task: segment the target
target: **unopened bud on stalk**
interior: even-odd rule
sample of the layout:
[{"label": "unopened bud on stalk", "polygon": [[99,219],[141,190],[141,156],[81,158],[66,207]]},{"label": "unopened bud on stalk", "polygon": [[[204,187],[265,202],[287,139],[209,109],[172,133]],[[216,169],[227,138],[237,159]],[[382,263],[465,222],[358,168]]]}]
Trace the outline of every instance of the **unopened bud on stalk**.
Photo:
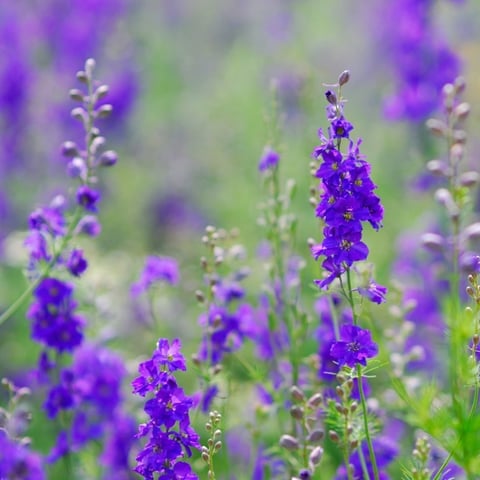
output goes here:
[{"label": "unopened bud on stalk", "polygon": [[333,105],[337,105],[337,98],[334,92],[330,90],[328,90],[325,92],[325,96],[327,100],[327,102]]},{"label": "unopened bud on stalk", "polygon": [[347,69],[340,74],[338,81],[338,84],[341,86],[345,85],[349,80],[350,78],[350,73]]},{"label": "unopened bud on stalk", "polygon": [[78,71],[76,74],[76,79],[83,83],[87,83],[87,77],[86,72],[82,71]]},{"label": "unopened bud on stalk", "polygon": [[97,118],[106,118],[112,114],[113,109],[112,105],[108,104],[105,104],[101,106],[96,110],[96,114]]},{"label": "unopened bud on stalk", "polygon": [[70,157],[74,157],[78,155],[78,151],[77,146],[75,142],[69,141],[67,141],[63,143],[61,148],[61,152],[63,156],[68,158]]},{"label": "unopened bud on stalk", "polygon": [[84,98],[84,95],[82,91],[78,89],[72,89],[69,91],[69,95],[72,100],[83,102]]},{"label": "unopened bud on stalk", "polygon": [[294,437],[290,435],[284,434],[280,439],[280,446],[288,450],[295,450],[299,448],[299,444],[298,440]]},{"label": "unopened bud on stalk", "polygon": [[462,102],[464,103],[461,103],[455,107],[453,112],[456,117],[460,120],[467,118],[469,114],[471,109],[469,104],[466,102]]},{"label": "unopened bud on stalk", "polygon": [[323,439],[324,435],[324,434],[323,430],[319,429],[314,429],[307,437],[307,442],[311,444],[319,442]]},{"label": "unopened bud on stalk", "polygon": [[104,85],[106,84],[102,85],[101,85],[96,89],[95,94],[96,98],[99,99],[103,98],[108,93],[109,89],[108,85]]},{"label": "unopened bud on stalk", "polygon": [[432,251],[442,251],[444,246],[444,238],[441,236],[437,234],[433,233],[426,233],[421,236],[421,239],[423,246]]},{"label": "unopened bud on stalk", "polygon": [[454,88],[457,95],[463,93],[466,87],[466,82],[464,77],[460,76],[456,78],[454,82]]},{"label": "unopened bud on stalk", "polygon": [[475,187],[480,181],[480,174],[475,171],[468,171],[460,175],[459,179],[460,185],[470,188]]},{"label": "unopened bud on stalk", "polygon": [[456,143],[463,144],[466,142],[467,138],[467,134],[464,130],[458,129],[453,132],[453,138]]},{"label": "unopened bud on stalk", "polygon": [[436,159],[429,161],[426,166],[428,171],[433,174],[435,175],[444,176],[448,176],[450,172],[448,171],[450,170],[448,165],[443,161],[441,160]]},{"label": "unopened bud on stalk", "polygon": [[443,121],[436,119],[432,118],[427,120],[426,125],[429,130],[435,135],[440,136],[442,137],[446,135],[447,130],[447,126]]},{"label": "unopened bud on stalk", "polygon": [[298,402],[302,402],[305,400],[305,396],[303,392],[299,387],[294,385],[294,386],[291,387],[290,392],[291,396],[293,400]]},{"label": "unopened bud on stalk", "polygon": [[316,446],[312,451],[309,456],[309,462],[311,462],[311,464],[315,466],[319,464],[323,455],[323,448],[319,446]]},{"label": "unopened bud on stalk", "polygon": [[71,115],[74,119],[82,121],[85,121],[86,119],[86,113],[84,109],[80,107],[78,107],[71,110]]}]

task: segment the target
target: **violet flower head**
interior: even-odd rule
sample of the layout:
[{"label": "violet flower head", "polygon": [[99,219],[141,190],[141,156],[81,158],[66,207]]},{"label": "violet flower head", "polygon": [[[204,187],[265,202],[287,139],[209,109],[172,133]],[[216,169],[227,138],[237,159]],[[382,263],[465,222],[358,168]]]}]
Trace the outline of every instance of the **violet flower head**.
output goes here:
[{"label": "violet flower head", "polygon": [[137,296],[146,291],[154,284],[162,282],[169,284],[173,286],[178,284],[180,277],[177,260],[169,257],[153,256],[146,257],[146,259],[144,268],[138,281],[131,286],[131,291],[134,296]]},{"label": "violet flower head", "polygon": [[5,479],[10,479],[43,480],[46,478],[43,470],[42,459],[37,453],[30,451],[28,447],[21,443],[17,442],[10,438],[4,429],[0,429],[0,478]]},{"label": "violet flower head", "polygon": [[265,147],[261,158],[259,162],[258,168],[260,172],[264,172],[276,168],[278,164],[280,159],[280,155],[274,150],[270,146]]},{"label": "violet flower head", "polygon": [[343,325],[340,332],[341,340],[333,343],[330,350],[331,357],[341,366],[346,365],[353,368],[358,364],[366,366],[367,358],[371,358],[376,356],[378,352],[378,345],[372,340],[370,331],[354,325]]},{"label": "violet flower head", "polygon": [[34,292],[35,301],[31,305],[27,313],[27,317],[32,321],[32,338],[59,352],[67,351],[71,351],[81,343],[83,338],[82,328],[85,322],[83,318],[75,313],[75,310],[77,305],[73,298],[73,286],[57,279],[47,277],[41,281]]}]

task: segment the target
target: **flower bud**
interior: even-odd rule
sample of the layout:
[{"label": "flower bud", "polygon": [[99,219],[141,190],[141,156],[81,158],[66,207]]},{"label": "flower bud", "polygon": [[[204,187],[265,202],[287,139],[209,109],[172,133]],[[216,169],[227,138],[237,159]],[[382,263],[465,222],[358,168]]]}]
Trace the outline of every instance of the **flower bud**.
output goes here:
[{"label": "flower bud", "polygon": [[280,439],[280,446],[288,450],[294,450],[299,448],[299,444],[298,440],[294,437],[290,435],[284,434]]},{"label": "flower bud", "polygon": [[339,77],[338,82],[339,85],[342,86],[348,82],[350,78],[350,72],[347,70],[346,70],[342,72]]},{"label": "flower bud", "polygon": [[449,176],[450,170],[449,166],[444,161],[435,159],[428,162],[426,166],[428,171],[431,173],[435,175],[444,176]]},{"label": "flower bud", "polygon": [[325,92],[325,96],[328,102],[329,103],[333,105],[337,105],[337,98],[334,92],[330,90],[328,90]]},{"label": "flower bud", "polygon": [[86,121],[86,113],[84,109],[80,107],[78,107],[71,110],[71,116],[75,119],[82,121]]},{"label": "flower bud", "polygon": [[82,91],[78,89],[70,89],[69,94],[70,98],[73,100],[83,102],[84,100],[84,95]]},{"label": "flower bud", "polygon": [[77,146],[75,142],[69,141],[67,141],[63,143],[61,148],[61,152],[64,157],[73,157],[77,155],[78,155],[78,151]]},{"label": "flower bud", "polygon": [[467,118],[470,112],[470,105],[466,102],[462,102],[464,103],[461,103],[455,107],[453,112],[456,117],[460,120]]},{"label": "flower bud", "polygon": [[464,229],[463,234],[467,239],[472,240],[479,240],[480,238],[480,222],[476,222],[468,226]]},{"label": "flower bud", "polygon": [[108,151],[103,152],[99,159],[99,164],[107,167],[112,166],[116,164],[118,160],[118,157],[116,152],[112,150],[108,150]]},{"label": "flower bud", "polygon": [[94,59],[92,58],[90,58],[86,60],[85,65],[85,72],[88,78],[91,79],[93,74],[93,71],[95,67],[96,63]]},{"label": "flower bud", "polygon": [[425,247],[429,250],[439,252],[443,250],[444,244],[444,238],[440,235],[433,233],[426,233],[421,236],[421,240],[424,247]]},{"label": "flower bud", "polygon": [[112,113],[113,109],[112,105],[108,104],[104,104],[97,109],[95,113],[96,113],[97,118],[106,118]]},{"label": "flower bud", "polygon": [[96,89],[95,94],[96,99],[98,100],[104,97],[108,93],[109,89],[108,85],[102,84],[104,85],[101,85]]},{"label": "flower bud", "polygon": [[447,125],[442,121],[437,119],[431,118],[427,120],[426,125],[429,130],[435,135],[440,136],[445,136],[447,131]]},{"label": "flower bud", "polygon": [[323,398],[321,393],[317,393],[315,394],[309,398],[308,403],[307,401],[308,406],[313,407],[318,407],[321,405]]},{"label": "flower bud", "polygon": [[312,450],[312,451],[309,456],[309,462],[311,462],[311,464],[315,466],[319,464],[323,455],[324,452],[322,447],[318,446]]},{"label": "flower bud", "polygon": [[304,411],[302,407],[295,405],[290,408],[290,414],[292,417],[293,418],[297,420],[302,420],[304,416]]},{"label": "flower bud", "polygon": [[468,171],[460,175],[459,180],[459,181],[462,186],[470,188],[474,187],[479,183],[480,179],[480,174],[475,171]]},{"label": "flower bud", "polygon": [[77,80],[83,83],[87,83],[87,76],[85,72],[83,71],[78,71],[76,74],[76,76]]},{"label": "flower bud", "polygon": [[320,442],[323,438],[324,437],[324,433],[323,430],[319,429],[314,429],[307,437],[307,442],[311,444]]},{"label": "flower bud", "polygon": [[305,396],[301,389],[300,388],[296,386],[292,386],[290,390],[290,393],[294,401],[301,402],[305,400]]}]

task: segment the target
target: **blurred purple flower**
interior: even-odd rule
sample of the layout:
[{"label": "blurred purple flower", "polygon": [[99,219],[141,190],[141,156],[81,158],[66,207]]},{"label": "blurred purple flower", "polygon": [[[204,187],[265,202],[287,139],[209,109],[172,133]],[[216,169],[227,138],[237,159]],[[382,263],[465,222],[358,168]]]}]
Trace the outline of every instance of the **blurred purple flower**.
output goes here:
[{"label": "blurred purple flower", "polygon": [[278,164],[280,159],[280,155],[270,147],[265,147],[261,158],[258,167],[259,171],[262,172],[275,169]]},{"label": "blurred purple flower", "polygon": [[155,283],[164,282],[173,285],[178,284],[180,276],[177,261],[171,257],[150,256],[146,258],[144,268],[141,273],[139,281],[132,285],[131,290],[132,295],[137,296],[146,291]]}]

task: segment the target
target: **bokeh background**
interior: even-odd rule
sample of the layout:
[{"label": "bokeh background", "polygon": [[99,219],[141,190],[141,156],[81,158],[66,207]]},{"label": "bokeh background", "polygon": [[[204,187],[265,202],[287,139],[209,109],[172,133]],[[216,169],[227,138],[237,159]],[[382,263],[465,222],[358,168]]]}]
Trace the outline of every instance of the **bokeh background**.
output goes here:
[{"label": "bokeh background", "polygon": [[[181,334],[188,341],[199,337],[193,293],[202,281],[198,258],[204,253],[200,238],[206,224],[240,229],[240,238],[253,260],[262,235],[256,222],[263,193],[257,166],[264,146],[270,142],[267,118],[273,100],[272,85],[276,86],[281,122],[281,166],[283,179],[293,178],[298,186],[293,208],[298,218],[298,250],[307,260],[306,281],[319,276],[318,265],[310,260],[306,238],[321,236],[309,201],[311,151],[317,144],[317,128],[326,128],[324,90],[347,68],[352,77],[345,89],[347,118],[355,125],[354,136],[363,138],[362,150],[369,161],[385,208],[385,223],[380,233],[366,232],[379,283],[391,284],[390,271],[397,254],[398,238],[408,230],[423,229],[430,219],[424,212],[433,205],[429,194],[421,192],[421,175],[427,161],[443,153],[441,143],[425,135],[423,112],[412,120],[392,111],[392,96],[397,93],[402,59],[394,40],[414,26],[394,14],[389,1],[247,0],[149,0],[5,0],[0,3],[0,235],[1,239],[0,306],[5,309],[27,285],[24,275],[26,256],[22,246],[29,212],[71,187],[59,149],[63,140],[81,140],[81,130],[69,113],[74,104],[68,97],[68,90],[76,86],[75,75],[89,56],[97,59],[96,77],[109,85],[114,114],[101,125],[109,147],[119,151],[120,162],[101,176],[103,195],[100,216],[104,230],[98,240],[85,242],[92,268],[80,285],[82,298],[92,313],[89,335],[109,339],[133,364],[152,350],[156,336],[139,327],[127,290],[142,268],[144,256],[153,253],[179,258],[183,281],[179,290],[158,297],[165,318],[156,335]],[[430,2],[428,22],[432,42],[439,41],[458,56],[457,68],[467,79],[467,100],[472,104],[468,158],[478,167],[480,112],[476,107],[480,101],[480,1]],[[24,308],[0,328],[0,374],[20,377],[35,363],[37,352],[30,340]],[[425,76],[438,68],[446,74],[455,70],[450,63],[432,63],[425,57],[418,60]],[[410,43],[413,52],[422,45]]]}]

